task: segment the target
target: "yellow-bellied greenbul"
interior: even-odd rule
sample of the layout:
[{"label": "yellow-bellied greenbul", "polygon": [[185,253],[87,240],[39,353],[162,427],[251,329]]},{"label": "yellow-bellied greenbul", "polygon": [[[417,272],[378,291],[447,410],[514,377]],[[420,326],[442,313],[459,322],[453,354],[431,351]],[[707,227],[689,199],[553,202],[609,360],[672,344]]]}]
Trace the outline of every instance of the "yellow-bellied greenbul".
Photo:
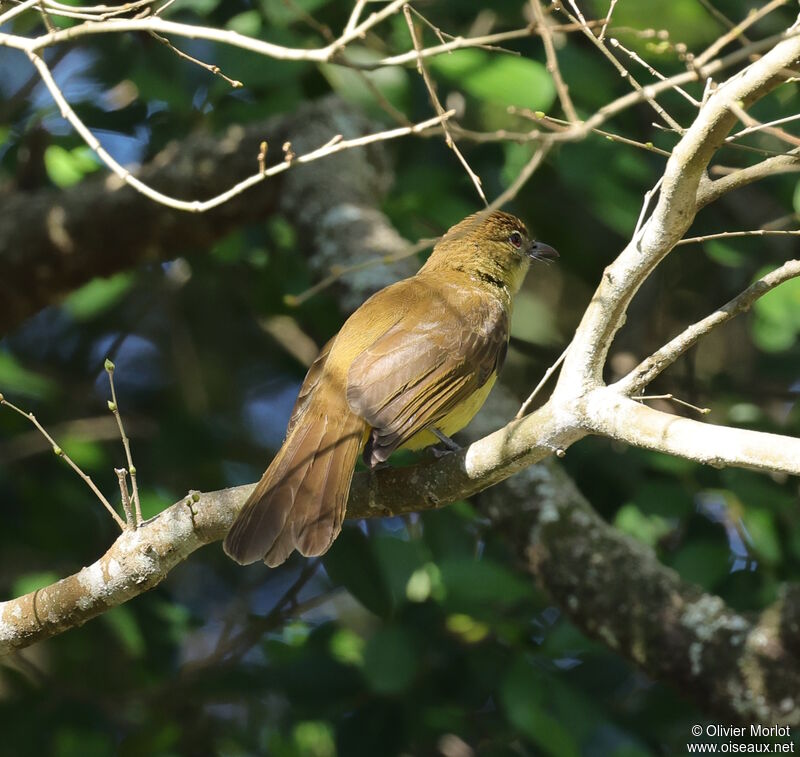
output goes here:
[{"label": "yellow-bellied greenbul", "polygon": [[484,403],[506,355],[513,295],[518,291],[532,259],[557,258],[556,250],[530,239],[524,223],[508,213],[482,211],[453,226],[437,244],[419,272],[376,293],[358,308],[325,346],[309,370],[292,413],[284,443],[254,489],[224,541],[225,552],[243,565],[262,559],[272,567],[284,562],[294,549],[307,556],[323,554],[340,532],[356,460],[360,452],[370,468],[382,463],[398,448],[421,449],[453,434],[468,423]]}]

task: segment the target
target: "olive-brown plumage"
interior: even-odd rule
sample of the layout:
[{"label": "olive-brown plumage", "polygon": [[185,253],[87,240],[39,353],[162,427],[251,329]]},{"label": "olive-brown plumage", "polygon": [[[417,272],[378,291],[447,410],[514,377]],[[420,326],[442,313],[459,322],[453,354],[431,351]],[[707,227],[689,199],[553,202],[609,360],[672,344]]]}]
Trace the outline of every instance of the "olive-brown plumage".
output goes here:
[{"label": "olive-brown plumage", "polygon": [[530,241],[523,223],[507,213],[483,211],[464,220],[446,232],[419,273],[377,292],[350,316],[338,334],[327,343],[308,372],[292,414],[284,442],[244,506],[224,542],[225,552],[242,565],[262,559],[271,567],[282,563],[295,549],[307,556],[325,553],[341,529],[354,467],[360,451],[369,467],[383,462],[399,447],[418,449],[438,442],[431,428],[449,436],[464,427],[481,407],[504,360],[508,342],[512,298],[520,286],[531,260],[557,256],[551,247]]}]

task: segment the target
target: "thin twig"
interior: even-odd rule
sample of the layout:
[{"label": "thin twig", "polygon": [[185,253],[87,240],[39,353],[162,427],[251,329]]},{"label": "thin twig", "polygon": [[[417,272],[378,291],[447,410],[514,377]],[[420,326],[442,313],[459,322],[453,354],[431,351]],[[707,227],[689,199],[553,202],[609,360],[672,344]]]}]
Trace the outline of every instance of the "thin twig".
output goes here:
[{"label": "thin twig", "polygon": [[736,39],[743,36],[743,32],[759,20],[781,6],[786,4],[787,0],[772,0],[770,2],[750,14],[743,20],[709,46],[706,50],[695,58],[694,65],[699,69],[705,66],[705,64],[717,55],[727,44]]},{"label": "thin twig", "polygon": [[224,74],[218,66],[214,64],[208,64],[182,51],[176,47],[166,38],[151,30],[150,35],[173,51],[176,55],[201,67],[224,80],[234,88],[240,88],[244,86],[241,81],[233,79]]},{"label": "thin twig", "polygon": [[552,147],[552,143],[545,143],[540,145],[509,187],[505,190],[489,204],[488,209],[493,210],[503,207],[508,202],[515,198],[519,192],[539,167],[546,156]]},{"label": "thin twig", "polygon": [[[654,90],[652,86],[643,87],[608,49],[603,41],[599,40],[592,32],[574,0],[569,0],[578,17],[572,15],[562,4],[558,7],[572,21],[580,24],[585,35],[600,52],[609,60],[619,73],[644,99],[669,126],[680,134],[684,131],[680,124],[654,99]],[[675,86],[673,82],[671,88]]]},{"label": "thin twig", "polygon": [[689,244],[706,242],[711,240],[744,237],[779,236],[800,236],[800,229],[789,230],[767,229],[761,229],[742,231],[729,231],[687,238],[685,238],[676,243],[675,247]]},{"label": "thin twig", "polygon": [[764,129],[768,129],[782,124],[800,119],[800,114],[795,114],[763,123],[758,122],[754,119],[755,123],[745,128],[726,138],[726,142],[731,142],[744,136]]},{"label": "thin twig", "polygon": [[346,275],[380,265],[388,265],[413,256],[431,247],[437,242],[438,238],[422,239],[398,252],[388,255],[379,256],[351,265],[333,267],[326,277],[297,295],[284,295],[284,303],[291,307],[299,306],[315,295],[327,288]]},{"label": "thin twig", "polygon": [[110,155],[76,114],[55,82],[49,69],[43,59],[34,52],[27,52],[28,56],[39,72],[46,86],[59,107],[62,115],[113,173],[124,182],[152,200],[176,209],[196,213],[205,212],[224,203],[251,187],[270,177],[283,172],[296,163],[307,163],[340,151],[423,131],[434,126],[442,124],[456,112],[451,110],[410,127],[401,127],[324,146],[304,155],[285,160],[238,183],[228,190],[205,201],[184,201],[164,194],[152,188],[137,178]]},{"label": "thin twig", "polygon": [[635,395],[630,398],[637,401],[660,400],[668,400],[684,406],[693,410],[702,415],[705,415],[711,412],[710,408],[698,406],[676,397],[670,393],[665,394],[651,395]]},{"label": "thin twig", "polygon": [[[422,46],[415,27],[411,14],[410,6],[404,4],[403,11],[415,51],[418,52],[417,69],[422,77],[435,110],[441,119],[445,111],[436,93],[434,85],[421,56]],[[471,168],[456,144],[444,119],[441,122],[447,146],[455,153],[484,203],[489,205],[481,185],[482,183],[479,177]]]},{"label": "thin twig", "polygon": [[618,0],[611,0],[608,11],[605,18],[598,38],[600,42],[604,41],[606,32],[608,26],[615,7]]},{"label": "thin twig", "polygon": [[[651,142],[642,142],[611,132],[606,131],[598,128],[590,128],[590,132],[602,136],[612,142],[625,144],[667,157],[671,156],[670,152],[657,147]],[[512,107],[509,112],[525,117],[548,126],[563,126],[569,128],[571,126],[570,122],[565,120],[546,115],[540,112],[534,112],[527,109],[523,109]]]},{"label": "thin twig", "polygon": [[356,0],[356,2],[346,25],[343,30],[343,34],[348,34],[355,28],[366,4],[368,0]]},{"label": "thin twig", "polygon": [[556,361],[550,366],[529,396],[523,403],[514,418],[519,419],[526,415],[537,395],[550,378],[564,361],[568,352],[570,344],[567,346]]},{"label": "thin twig", "polygon": [[[719,22],[728,29],[735,29],[736,24],[726,16],[711,3],[710,0],[697,0],[705,9],[712,16]],[[750,41],[742,34],[738,35],[748,43]]]},{"label": "thin twig", "polygon": [[778,127],[761,123],[751,116],[737,103],[732,102],[728,105],[732,111],[746,127],[753,131],[757,129],[765,132],[795,147],[800,147],[800,138],[793,135]]},{"label": "thin twig", "polygon": [[136,522],[134,516],[131,506],[130,494],[128,490],[126,478],[127,476],[127,471],[123,468],[115,468],[114,470],[117,476],[121,495],[121,500],[127,523],[133,527]]},{"label": "thin twig", "polygon": [[137,482],[137,472],[132,460],[129,438],[126,433],[118,406],[113,377],[115,366],[111,360],[106,359],[104,365],[109,381],[112,398],[108,405],[116,420],[126,456],[126,460],[131,481],[132,500],[134,505],[135,513],[135,519],[133,523],[134,528],[138,527],[142,521],[142,517],[140,501]]},{"label": "thin twig", "polygon": [[[609,43],[612,47],[621,50],[628,55],[629,58],[643,67],[653,76],[663,82],[668,79],[658,71],[649,63],[642,58],[635,52],[627,48],[616,38],[610,38]],[[676,84],[671,87],[695,107],[700,107],[701,103],[684,90],[683,88]]]},{"label": "thin twig", "polygon": [[651,189],[646,192],[643,199],[643,203],[636,224],[632,237],[632,242],[636,244],[644,229],[646,213],[653,198],[660,188],[663,180],[663,175]]},{"label": "thin twig", "polygon": [[33,413],[26,412],[6,399],[0,393],[0,406],[5,405],[32,423],[50,444],[55,455],[62,459],[77,473],[99,500],[122,530],[126,528],[125,523],[95,484],[90,476],[81,469],[56,442],[39,422]]},{"label": "thin twig", "polygon": [[787,280],[800,276],[800,260],[790,260],[761,278],[727,303],[705,318],[691,325],[641,363],[626,376],[613,385],[613,389],[631,396],[643,390],[648,384],[709,332],[739,314],[747,311],[757,299]]},{"label": "thin twig", "polygon": [[27,0],[17,5],[13,5],[9,10],[2,14],[0,14],[0,26],[1,26],[7,23],[17,16],[23,13],[32,7],[39,4],[41,0]]},{"label": "thin twig", "polygon": [[545,51],[547,69],[551,76],[564,113],[570,122],[576,122],[580,120],[570,97],[568,88],[563,79],[559,66],[553,38],[539,0],[530,0],[530,5],[539,30]]}]

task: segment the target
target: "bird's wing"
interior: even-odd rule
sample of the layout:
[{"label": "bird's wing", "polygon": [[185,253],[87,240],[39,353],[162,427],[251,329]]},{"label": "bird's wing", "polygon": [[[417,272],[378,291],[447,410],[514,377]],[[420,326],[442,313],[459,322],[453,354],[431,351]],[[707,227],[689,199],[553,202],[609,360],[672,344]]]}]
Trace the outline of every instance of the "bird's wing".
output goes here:
[{"label": "bird's wing", "polygon": [[433,427],[482,386],[499,368],[505,356],[508,337],[508,316],[500,302],[479,291],[470,292],[455,287],[439,296],[425,300],[431,304],[420,318],[418,309],[414,317],[402,318],[361,352],[352,363],[347,376],[347,401],[352,410],[367,421],[373,430],[369,445],[369,462],[373,465],[386,460],[392,452],[422,430]]}]

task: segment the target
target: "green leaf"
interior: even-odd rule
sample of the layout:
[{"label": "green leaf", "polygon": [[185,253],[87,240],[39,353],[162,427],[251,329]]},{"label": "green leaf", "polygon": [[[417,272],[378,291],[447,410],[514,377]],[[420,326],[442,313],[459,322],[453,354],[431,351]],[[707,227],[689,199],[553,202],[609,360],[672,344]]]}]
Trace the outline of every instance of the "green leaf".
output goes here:
[{"label": "green leaf", "polygon": [[515,297],[511,331],[514,337],[530,343],[544,345],[552,345],[560,343],[562,339],[556,324],[555,315],[551,307],[539,297],[523,291]]},{"label": "green leaf", "polygon": [[[800,331],[800,279],[790,279],[756,301],[753,307],[754,317],[751,322],[754,340],[761,349],[767,352],[777,352],[786,350],[794,344]],[[756,280],[771,270],[768,266],[756,273]]]},{"label": "green leaf", "polygon": [[753,544],[760,558],[766,562],[773,564],[779,563],[782,557],[782,552],[773,512],[762,509],[751,508],[746,510],[743,516],[743,524],[752,539]]},{"label": "green leaf", "polygon": [[[390,594],[391,600],[395,609],[403,605],[408,599],[408,587],[413,575],[427,564],[430,558],[424,548],[424,544],[418,540],[406,540],[386,535],[379,535],[374,541],[374,548],[377,560]],[[436,591],[437,596],[440,590],[439,581],[437,575],[431,575],[431,589]],[[412,587],[412,596],[414,591]]]},{"label": "green leaf", "polygon": [[614,520],[614,525],[620,530],[631,535],[638,540],[654,548],[660,539],[671,531],[671,527],[666,520],[656,515],[645,515],[634,503],[628,503],[619,509]]},{"label": "green leaf", "polygon": [[290,3],[283,0],[261,0],[261,5],[268,20],[272,25],[283,27],[295,22],[303,20],[306,15],[313,15],[315,11],[327,4],[330,0],[294,0]]},{"label": "green leaf", "polygon": [[672,566],[685,581],[701,585],[707,589],[713,589],[729,572],[730,553],[721,536],[719,541],[702,540],[694,541],[685,545],[673,555]]},{"label": "green leaf", "polygon": [[343,530],[323,559],[324,567],[333,582],[345,588],[366,608],[381,617],[388,617],[392,608],[391,595],[380,566],[369,540],[358,527],[348,527]]},{"label": "green leaf", "polygon": [[211,12],[215,10],[220,3],[220,0],[181,0],[180,7],[181,11],[192,10],[199,16],[203,17],[208,16]]},{"label": "green leaf", "polygon": [[132,286],[134,282],[134,275],[128,272],[123,272],[107,278],[100,278],[94,279],[71,294],[65,299],[63,306],[78,321],[88,320],[104,312],[117,303]]},{"label": "green leaf", "polygon": [[139,494],[140,504],[142,512],[142,517],[146,520],[158,514],[164,508],[166,503],[173,502],[176,498],[168,495],[160,494],[156,491],[151,489],[143,490],[140,484]]},{"label": "green leaf", "polygon": [[292,736],[297,755],[304,757],[336,757],[335,733],[331,724],[324,721],[304,721],[296,724],[293,729]]},{"label": "green leaf", "polygon": [[13,583],[11,589],[12,596],[18,597],[48,586],[58,581],[60,577],[55,573],[51,571],[30,572],[17,578]]},{"label": "green leaf", "polygon": [[70,151],[58,145],[51,145],[46,148],[44,156],[45,167],[51,180],[59,187],[68,187],[81,181],[85,175],[98,169],[99,165],[91,149],[87,146],[80,146]]},{"label": "green leaf", "polygon": [[[366,108],[376,109],[376,99],[371,87],[377,89],[394,107],[404,111],[410,106],[409,73],[402,66],[388,66],[379,68],[373,71],[357,71],[342,65],[321,64],[320,70],[334,91],[345,99]],[[382,56],[376,52],[362,48],[347,48],[347,58],[358,63],[369,63],[379,60]]]},{"label": "green leaf", "polygon": [[472,519],[459,513],[453,505],[446,508],[424,512],[421,516],[423,527],[423,535],[425,542],[430,548],[435,559],[439,560],[456,557],[469,558],[474,556],[476,548],[476,537],[474,530],[470,528]]},{"label": "green leaf", "polygon": [[59,443],[73,461],[82,469],[96,469],[100,467],[106,458],[101,444],[96,441],[86,439],[74,436],[66,436],[59,440]]},{"label": "green leaf", "polygon": [[49,379],[23,367],[13,355],[7,352],[0,351],[0,393],[15,393],[26,397],[41,398],[51,396],[55,388],[55,384]]},{"label": "green leaf", "polygon": [[348,665],[362,666],[364,662],[364,653],[365,643],[363,638],[353,631],[347,628],[340,628],[334,632],[330,639],[329,646],[332,656],[338,661]]},{"label": "green leaf", "polygon": [[505,676],[500,693],[501,702],[507,718],[513,726],[547,753],[556,757],[578,757],[579,749],[569,731],[559,722],[544,710],[547,688],[540,672],[530,663],[521,656],[516,659]]},{"label": "green leaf", "polygon": [[632,500],[643,514],[667,517],[684,517],[694,512],[694,502],[686,487],[679,483],[663,480],[651,480],[656,477],[650,477],[635,490]]},{"label": "green leaf", "polygon": [[529,584],[501,565],[484,558],[480,560],[468,559],[453,559],[444,561],[439,565],[446,594],[446,605],[455,609],[478,613],[485,612],[487,607],[510,606],[532,595],[532,590]]},{"label": "green leaf", "polygon": [[723,266],[735,268],[741,267],[747,261],[747,257],[742,251],[737,249],[730,244],[719,240],[711,240],[704,243],[702,246],[705,253],[710,259]]},{"label": "green leaf", "polygon": [[378,693],[389,694],[401,692],[410,686],[416,674],[418,660],[416,648],[407,632],[399,627],[388,627],[377,631],[368,641],[364,655],[364,674],[371,688]]},{"label": "green leaf", "polygon": [[544,65],[536,61],[507,54],[500,54],[474,49],[466,49],[439,56],[430,61],[430,68],[440,75],[450,80],[461,90],[483,102],[490,102],[496,105],[509,106],[545,111],[551,106],[555,98],[555,88],[551,78]]},{"label": "green leaf", "polygon": [[110,735],[87,728],[81,728],[77,726],[65,726],[60,728],[52,736],[52,749],[50,753],[53,757],[106,757],[116,752]]},{"label": "green leaf", "polygon": [[109,610],[100,617],[110,627],[120,644],[131,657],[142,657],[146,649],[145,641],[134,613],[129,607],[122,605]]},{"label": "green leaf", "polygon": [[252,37],[256,37],[262,26],[262,16],[260,11],[256,10],[249,10],[238,14],[229,19],[226,24],[226,28],[241,34]]},{"label": "green leaf", "polygon": [[796,213],[800,214],[800,181],[795,186],[793,197],[793,208]]}]

